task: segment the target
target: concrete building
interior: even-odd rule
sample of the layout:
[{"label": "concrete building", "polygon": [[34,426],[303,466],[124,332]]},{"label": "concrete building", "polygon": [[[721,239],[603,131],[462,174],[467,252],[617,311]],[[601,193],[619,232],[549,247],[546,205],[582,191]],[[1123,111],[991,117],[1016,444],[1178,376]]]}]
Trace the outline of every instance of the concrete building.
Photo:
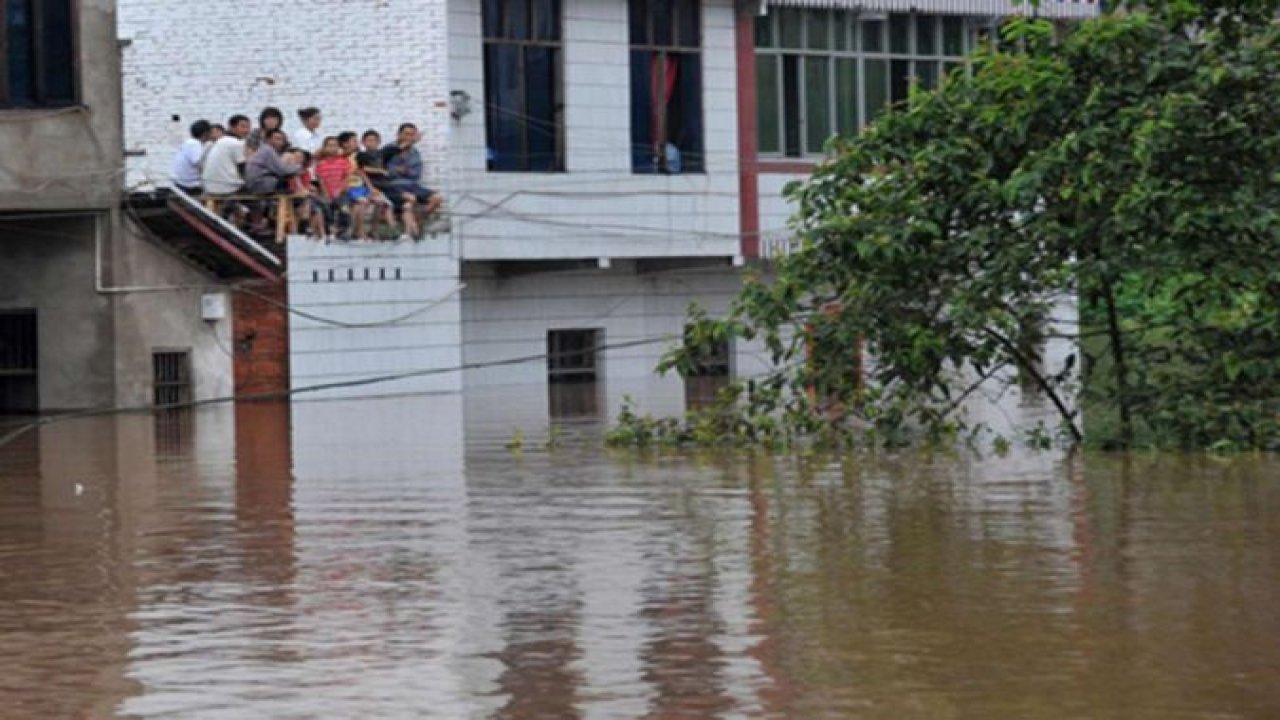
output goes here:
[{"label": "concrete building", "polygon": [[[189,122],[278,107],[288,116],[305,105],[322,108],[324,133],[375,128],[387,138],[402,121],[421,127],[429,178],[447,197],[449,228],[416,245],[325,245],[298,236],[289,239],[289,373],[296,389],[392,376],[394,380],[340,390],[349,394],[475,389],[492,385],[603,380],[611,397],[640,382],[658,410],[676,409],[685,398],[680,377],[653,382],[652,369],[666,346],[683,332],[686,307],[695,301],[714,313],[725,312],[750,267],[767,274],[769,259],[789,248],[783,185],[808,174],[831,133],[854,131],[907,92],[910,82],[935,83],[1000,16],[1020,11],[1003,0],[463,0],[347,2],[340,17],[327,12],[282,14],[272,5],[237,1],[191,6],[148,0],[122,0],[120,25],[124,51],[125,142],[130,154],[129,178],[164,184],[168,158]],[[708,372],[748,375],[766,367],[759,347],[724,347]],[[384,31],[361,34],[358,47],[331,64],[309,61],[316,47],[342,46],[354,25]],[[1093,2],[1041,2],[1039,12],[1063,19],[1093,14]],[[217,46],[218,62],[190,62],[191,47]]]},{"label": "concrete building", "polygon": [[204,398],[231,393],[232,361],[226,350],[231,336],[229,319],[201,319],[226,299],[226,282],[246,276],[246,268],[217,246],[190,242],[197,233],[189,227],[159,236],[139,218],[155,211],[127,202],[123,189],[121,73],[115,0],[44,0],[0,3],[5,18],[4,71],[0,77],[0,239],[0,413],[48,411]]}]

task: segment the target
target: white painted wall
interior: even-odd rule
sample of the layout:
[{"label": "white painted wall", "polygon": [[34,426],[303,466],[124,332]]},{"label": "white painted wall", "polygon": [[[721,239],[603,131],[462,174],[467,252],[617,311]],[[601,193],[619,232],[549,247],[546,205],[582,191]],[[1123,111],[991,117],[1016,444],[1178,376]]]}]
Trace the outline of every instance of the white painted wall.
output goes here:
[{"label": "white painted wall", "polygon": [[796,209],[795,204],[783,198],[783,189],[792,181],[807,179],[806,175],[762,173],[758,176],[759,222],[761,237],[761,256],[769,257],[785,253],[792,234],[788,228],[788,224]]},{"label": "white painted wall", "polygon": [[[427,370],[457,369],[461,360],[461,295],[456,263],[444,239],[430,239],[419,243],[327,244],[296,236],[289,240],[288,302],[296,311],[290,318],[290,358],[293,389]],[[462,388],[460,372],[443,372],[372,384],[299,395],[304,398],[356,397],[425,392],[452,392]]]},{"label": "white painted wall", "polygon": [[669,176],[632,174],[630,151],[630,89],[627,2],[620,0],[563,0],[566,171],[561,173],[486,172],[483,64],[480,0],[449,0],[450,88],[470,94],[474,112],[453,125],[451,155],[454,163],[453,182],[449,189],[455,214],[453,230],[465,259],[697,256],[732,256],[739,252],[737,131],[733,0],[708,0],[703,4],[703,60],[706,173]]},{"label": "white painted wall", "polygon": [[146,155],[128,158],[130,183],[146,178],[167,181],[172,152],[188,135],[188,126],[199,117],[222,123],[233,113],[246,114],[256,123],[258,111],[267,106],[279,106],[286,116],[286,131],[297,124],[296,109],[314,104],[323,111],[323,133],[376,128],[386,140],[400,122],[415,122],[423,133],[421,148],[432,182],[444,181],[448,133],[446,15],[443,0],[314,0],[300,4],[243,0],[196,3],[161,0],[118,0],[119,36],[127,45],[122,49],[126,148]]},{"label": "white painted wall", "polygon": [[[614,381],[655,379],[654,369],[663,353],[682,334],[688,305],[695,301],[714,315],[724,312],[742,284],[740,269],[731,267],[638,274],[630,263],[620,263],[607,270],[538,273],[506,278],[490,274],[467,274],[462,308],[464,361],[473,364],[546,353],[548,330],[601,328],[605,345],[616,345],[654,338],[671,337],[670,341],[603,351],[603,376],[614,397]],[[544,383],[548,375],[545,358],[521,364],[467,371],[466,387],[500,384]],[[759,347],[735,346],[734,372],[739,376],[759,373],[765,368]],[[646,388],[646,393],[681,393],[682,381],[677,375],[657,380]],[[485,268],[473,268],[471,272],[484,273]]]}]

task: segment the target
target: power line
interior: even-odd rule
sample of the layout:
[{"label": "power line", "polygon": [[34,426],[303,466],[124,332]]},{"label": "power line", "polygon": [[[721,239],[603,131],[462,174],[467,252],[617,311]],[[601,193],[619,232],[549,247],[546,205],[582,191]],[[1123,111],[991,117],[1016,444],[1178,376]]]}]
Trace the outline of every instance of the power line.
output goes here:
[{"label": "power line", "polygon": [[[0,449],[32,430],[63,421],[115,415],[196,408],[239,401],[258,401],[287,399],[299,395],[347,388],[368,386],[407,379],[487,368],[510,366],[567,356],[579,356],[588,352],[598,352],[668,342],[678,339],[675,335],[663,335],[616,343],[602,344],[583,350],[533,354],[491,361],[467,363],[445,368],[429,368],[406,371],[359,379],[318,384],[276,392],[237,394],[187,402],[160,405],[154,404],[104,407],[64,414],[47,416],[20,426],[0,436]],[[405,392],[389,395],[400,396],[424,394],[420,392]]]}]

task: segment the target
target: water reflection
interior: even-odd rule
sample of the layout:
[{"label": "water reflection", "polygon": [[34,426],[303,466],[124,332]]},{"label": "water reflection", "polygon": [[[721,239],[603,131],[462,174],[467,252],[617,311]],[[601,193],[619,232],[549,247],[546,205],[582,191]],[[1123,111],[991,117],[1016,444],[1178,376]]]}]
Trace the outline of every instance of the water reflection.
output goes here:
[{"label": "water reflection", "polygon": [[800,459],[603,453],[588,423],[563,445],[508,447],[512,424],[549,422],[547,392],[509,389],[504,403],[453,396],[242,406],[173,417],[127,417],[52,425],[0,450],[0,684],[7,717],[185,717],[808,718],[1263,718],[1280,708],[1276,549],[1280,545],[1280,461],[1265,456],[1232,459],[1017,456],[1001,459],[937,453]]}]

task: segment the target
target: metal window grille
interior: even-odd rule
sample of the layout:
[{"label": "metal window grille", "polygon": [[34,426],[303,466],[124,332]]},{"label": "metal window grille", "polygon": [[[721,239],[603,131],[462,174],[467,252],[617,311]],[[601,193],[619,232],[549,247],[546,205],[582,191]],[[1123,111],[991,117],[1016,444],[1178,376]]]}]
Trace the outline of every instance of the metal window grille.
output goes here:
[{"label": "metal window grille", "polygon": [[598,379],[598,348],[604,332],[598,329],[567,329],[563,330],[551,330],[547,332],[548,372],[549,382],[590,382]]},{"label": "metal window grille", "polygon": [[965,55],[976,46],[979,28],[972,20],[959,16],[896,13],[887,15],[860,14],[846,10],[776,9],[757,19],[755,44],[758,106],[759,152],[765,156],[798,157],[821,154],[826,140],[835,134],[847,135],[874,121],[887,104],[906,99],[912,81],[927,89],[936,86],[949,71],[963,65]]},{"label": "metal window grille", "polygon": [[153,353],[153,372],[154,404],[158,407],[170,406],[190,403],[193,398],[189,351],[162,351]]}]

